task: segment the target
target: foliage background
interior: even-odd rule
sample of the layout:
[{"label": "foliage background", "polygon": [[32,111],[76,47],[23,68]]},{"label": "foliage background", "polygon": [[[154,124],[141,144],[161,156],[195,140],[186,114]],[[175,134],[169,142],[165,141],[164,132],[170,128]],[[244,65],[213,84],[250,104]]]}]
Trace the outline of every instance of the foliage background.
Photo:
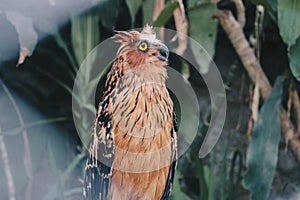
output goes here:
[{"label": "foliage background", "polygon": [[[83,147],[75,129],[72,118],[72,88],[77,69],[87,54],[100,42],[113,35],[113,30],[126,30],[136,27],[141,27],[146,23],[175,29],[173,12],[178,6],[177,1],[170,0],[166,2],[164,9],[155,22],[152,18],[155,0],[98,0],[84,2],[67,0],[61,1],[50,0],[46,1],[29,0],[22,3],[15,0],[1,3],[0,10],[0,141],[0,190],[0,199],[81,199],[83,169],[87,152]],[[227,89],[228,110],[225,126],[220,140],[210,155],[203,159],[198,158],[199,146],[209,122],[210,102],[207,89],[200,75],[177,56],[171,55],[169,65],[184,74],[197,92],[201,114],[199,134],[189,151],[180,159],[171,199],[250,199],[300,199],[300,166],[293,152],[280,132],[279,105],[288,108],[289,90],[299,90],[300,69],[299,65],[300,31],[300,3],[295,0],[245,0],[246,18],[245,34],[249,41],[255,30],[256,4],[262,4],[266,10],[261,29],[260,41],[260,61],[264,71],[274,88],[269,98],[264,102],[260,101],[260,111],[258,119],[254,126],[251,141],[247,141],[247,126],[251,115],[249,104],[251,97],[251,82],[226,34],[212,17],[216,9],[228,9],[237,13],[233,3],[199,0],[183,1],[188,19],[189,35],[203,45],[212,57],[220,70]],[[83,93],[77,97],[82,116],[93,114],[93,106],[87,104],[89,88],[82,88]],[[32,55],[17,67],[20,47],[25,47]],[[209,63],[199,57],[195,57],[201,71],[205,72],[209,70]],[[98,103],[103,89],[103,81],[89,83],[90,87],[99,87]],[[85,117],[80,126],[83,132],[91,132]],[[297,130],[298,126],[296,111],[291,111],[291,118]],[[192,47],[188,49],[194,53],[200,50]],[[278,77],[284,75],[284,79]]]}]

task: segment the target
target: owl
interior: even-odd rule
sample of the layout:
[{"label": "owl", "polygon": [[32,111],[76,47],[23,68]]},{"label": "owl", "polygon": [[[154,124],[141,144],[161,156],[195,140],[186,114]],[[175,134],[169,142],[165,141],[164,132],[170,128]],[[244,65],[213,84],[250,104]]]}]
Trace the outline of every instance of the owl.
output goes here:
[{"label": "owl", "polygon": [[133,200],[140,199],[147,200],[168,199],[171,189],[176,167],[177,153],[177,137],[176,118],[173,103],[166,86],[168,60],[169,52],[167,46],[157,39],[152,27],[146,25],[142,31],[117,31],[112,38],[116,43],[120,44],[115,60],[105,82],[105,89],[102,100],[99,105],[92,135],[88,158],[86,162],[83,193],[84,199],[92,200]]}]

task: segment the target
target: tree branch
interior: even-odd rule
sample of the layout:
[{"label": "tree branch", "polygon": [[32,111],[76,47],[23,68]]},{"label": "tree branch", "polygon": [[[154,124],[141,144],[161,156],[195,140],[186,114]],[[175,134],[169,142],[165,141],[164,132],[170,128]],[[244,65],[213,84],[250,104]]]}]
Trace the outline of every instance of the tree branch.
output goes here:
[{"label": "tree branch", "polygon": [[[254,83],[258,82],[260,93],[262,98],[265,99],[267,98],[272,88],[269,81],[264,73],[260,64],[248,42],[245,37],[242,26],[243,24],[235,19],[232,14],[230,10],[218,10],[215,14],[215,16],[219,21],[221,25],[227,34],[232,44],[240,58],[252,81]],[[287,113],[283,107],[281,107],[280,110],[281,126],[283,134],[290,143],[292,149],[297,158],[298,162],[300,162],[300,141],[297,135],[294,130],[294,127],[287,114]],[[233,0],[235,4],[239,6],[243,6],[242,1],[240,0]],[[238,7],[236,12],[244,12],[244,9]],[[241,16],[245,14],[242,13],[238,13],[237,16]]]}]

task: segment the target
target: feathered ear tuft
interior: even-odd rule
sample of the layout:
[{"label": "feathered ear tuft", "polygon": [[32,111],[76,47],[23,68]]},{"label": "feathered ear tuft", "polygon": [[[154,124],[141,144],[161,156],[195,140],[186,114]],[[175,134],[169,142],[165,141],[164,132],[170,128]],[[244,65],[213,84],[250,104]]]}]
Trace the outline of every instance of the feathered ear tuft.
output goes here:
[{"label": "feathered ear tuft", "polygon": [[122,44],[128,45],[132,43],[134,39],[133,35],[129,32],[125,31],[115,31],[116,34],[113,37],[112,35],[112,40],[113,38],[114,42]]},{"label": "feathered ear tuft", "polygon": [[144,27],[143,31],[142,29],[142,34],[155,34],[154,29],[153,31],[153,27],[148,24],[147,23]]}]

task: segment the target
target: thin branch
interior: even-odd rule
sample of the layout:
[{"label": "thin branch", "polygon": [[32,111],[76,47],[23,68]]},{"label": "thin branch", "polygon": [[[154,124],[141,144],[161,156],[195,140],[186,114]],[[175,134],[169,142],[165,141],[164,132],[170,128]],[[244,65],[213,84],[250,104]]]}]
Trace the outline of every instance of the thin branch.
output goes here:
[{"label": "thin branch", "polygon": [[[219,21],[221,25],[227,34],[230,40],[241,60],[251,79],[255,83],[257,79],[259,84],[260,93],[263,99],[267,98],[272,88],[265,74],[264,73],[258,60],[254,53],[253,49],[250,46],[244,35],[241,24],[235,19],[230,11],[226,10],[218,10],[215,14],[215,16]],[[280,109],[281,126],[283,135],[285,136],[290,143],[291,147],[299,163],[300,161],[300,140],[296,134],[294,134],[294,127],[292,123],[288,117],[286,110],[282,107]],[[237,9],[238,12],[244,9]],[[235,0],[241,2],[241,0]]]},{"label": "thin branch", "polygon": [[293,90],[292,93],[292,101],[293,109],[295,112],[296,117],[297,121],[297,126],[298,124],[297,131],[298,138],[300,135],[300,105],[299,98],[298,94],[296,90]]},{"label": "thin branch", "polygon": [[248,146],[250,139],[254,123],[253,116],[253,112],[251,108],[253,103],[254,92],[253,85],[251,82],[249,85],[249,93],[248,102],[250,110],[250,115],[249,117],[247,130],[246,137],[246,142],[247,146]]},{"label": "thin branch", "polygon": [[286,139],[287,140],[288,140],[291,147],[299,163],[300,161],[300,141],[298,135],[294,133],[294,127],[287,116],[287,114],[285,110],[281,107],[280,111],[281,124],[282,132],[283,132]]},{"label": "thin branch", "polygon": [[[5,171],[5,175],[7,182],[8,190],[9,200],[16,200],[15,193],[15,188],[13,178],[10,167],[8,156],[5,143],[4,140],[4,138],[1,134],[0,137],[0,151],[3,162],[4,170]],[[0,131],[1,133],[1,128]]]},{"label": "thin branch", "polygon": [[254,83],[258,78],[260,88],[260,92],[263,99],[265,99],[269,94],[271,90],[271,86],[268,80],[263,71],[261,66],[256,57],[253,50],[250,46],[246,39],[241,26],[239,22],[237,22],[230,11],[226,10],[218,10],[214,16],[218,18],[221,25],[227,34],[231,42],[239,56],[251,79]]},{"label": "thin branch", "polygon": [[[251,134],[253,130],[253,127],[255,123],[256,122],[258,117],[259,103],[259,97],[260,99],[259,92],[259,82],[257,81],[254,88],[253,96],[249,98],[251,98],[251,99],[249,103],[250,105],[251,115],[249,119],[247,134],[247,144],[250,140]],[[252,90],[252,88],[249,89]]]},{"label": "thin branch", "polygon": [[233,0],[231,1],[235,4],[237,11],[237,19],[242,29],[243,28],[244,28],[246,20],[245,17],[245,9],[242,1],[240,0]]},{"label": "thin branch", "polygon": [[53,118],[41,120],[37,120],[33,122],[29,123],[27,123],[23,126],[6,131],[1,132],[0,135],[8,135],[10,136],[15,135],[25,130],[33,127],[42,125],[47,124],[53,123],[62,122],[67,120],[67,118],[63,117],[59,117],[57,118]]},{"label": "thin branch", "polygon": [[259,81],[257,81],[255,85],[254,92],[253,101],[252,108],[251,108],[253,112],[253,116],[254,122],[256,122],[258,118],[259,102],[259,97],[260,99],[259,92]]},{"label": "thin branch", "polygon": [[[174,12],[174,18],[176,30],[178,32],[176,35],[178,39],[178,46],[176,49],[176,53],[180,55],[183,55],[187,47],[187,39],[186,35],[188,34],[188,24],[185,13],[185,9],[182,0],[177,0],[178,4],[179,2],[179,6]],[[183,34],[180,34],[181,33]]]},{"label": "thin branch", "polygon": [[254,25],[255,28],[254,35],[251,35],[250,38],[250,42],[254,47],[255,53],[258,60],[260,60],[260,55],[261,33],[263,28],[264,11],[264,7],[261,5],[257,5],[256,8],[256,13]]},{"label": "thin branch", "polygon": [[[175,0],[177,1],[179,6],[173,11],[175,25],[177,33],[171,40],[172,41],[177,39],[178,41],[178,45],[175,51],[179,55],[183,55],[187,47],[187,40],[186,36],[188,33],[188,22],[185,13],[185,9],[182,0]],[[155,0],[155,6],[153,16],[153,21],[157,21],[156,20],[163,10],[165,6],[164,1],[165,0]],[[159,35],[160,33],[160,39],[164,41],[164,31],[165,30],[161,29]]]},{"label": "thin branch", "polygon": [[[31,157],[30,148],[27,131],[23,129],[22,133],[24,144],[24,164],[26,171],[28,179],[28,185],[26,191],[26,195],[25,199],[28,200],[32,199],[31,198],[32,184],[32,172]],[[18,106],[9,90],[4,83],[0,80],[0,84],[13,106],[15,110],[18,117],[19,122],[22,127],[26,125],[25,124],[23,118],[19,109]]]},{"label": "thin branch", "polygon": [[[153,22],[156,21],[156,20],[160,14],[163,10],[164,8],[164,0],[155,0],[155,5],[153,15]],[[165,30],[161,29],[159,35],[160,33],[160,38],[163,42],[164,38],[164,31]]]}]

